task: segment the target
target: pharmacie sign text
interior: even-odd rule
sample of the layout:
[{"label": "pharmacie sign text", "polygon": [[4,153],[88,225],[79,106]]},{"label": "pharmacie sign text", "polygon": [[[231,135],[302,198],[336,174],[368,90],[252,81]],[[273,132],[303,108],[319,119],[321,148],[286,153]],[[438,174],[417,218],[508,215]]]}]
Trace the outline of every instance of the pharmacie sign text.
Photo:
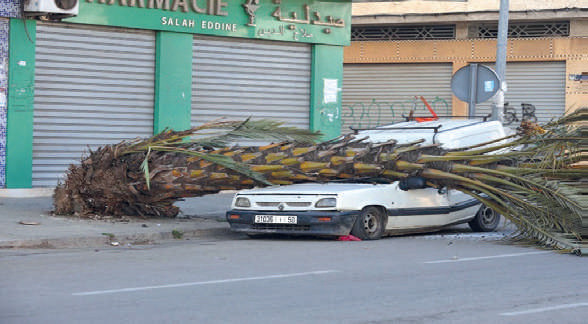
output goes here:
[{"label": "pharmacie sign text", "polygon": [[202,14],[223,16],[227,16],[228,12],[226,11],[227,3],[226,1],[218,0],[207,0],[203,1],[195,0],[85,0],[89,3],[95,2],[110,5],[114,5],[115,3],[121,6],[133,7],[151,9],[156,9],[187,12],[192,11],[196,13]]},{"label": "pharmacie sign text", "polygon": [[78,16],[64,19],[63,22],[154,30],[222,36],[334,45],[350,45],[351,0],[332,0],[328,1],[314,0],[150,0],[81,0]]}]

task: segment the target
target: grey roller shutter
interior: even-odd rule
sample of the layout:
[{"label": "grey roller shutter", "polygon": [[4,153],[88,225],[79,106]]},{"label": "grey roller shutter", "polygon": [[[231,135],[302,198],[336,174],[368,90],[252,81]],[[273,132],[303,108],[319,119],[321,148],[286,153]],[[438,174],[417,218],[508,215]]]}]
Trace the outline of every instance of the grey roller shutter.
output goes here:
[{"label": "grey roller shutter", "polygon": [[153,131],[155,44],[154,33],[123,29],[71,26],[59,24],[46,24],[38,23],[37,28],[33,146],[33,186],[55,186],[70,163],[79,162],[82,155],[88,149],[137,137],[151,136]]},{"label": "grey roller shutter", "polygon": [[452,73],[452,64],[345,64],[343,85],[342,132],[348,132],[350,126],[356,128],[368,128],[401,120],[403,114],[407,116],[414,104],[418,115],[430,115],[421,100],[415,101],[415,96],[423,96],[433,107],[438,115],[450,115],[452,111],[451,103],[452,95],[450,81]]},{"label": "grey roller shutter", "polygon": [[198,35],[194,37],[193,50],[192,113],[191,122],[193,126],[224,117],[233,120],[242,120],[250,116],[254,118],[267,118],[283,121],[287,125],[305,129],[309,129],[311,60],[311,46],[307,44],[264,41],[230,38],[207,37]]},{"label": "grey roller shutter", "polygon": [[[516,110],[516,116],[520,120],[522,116],[521,107],[521,103],[528,103],[533,104],[536,108],[535,114],[539,123],[543,123],[563,115],[565,110],[565,100],[566,66],[565,62],[517,62],[515,63],[508,63],[506,67],[506,76],[508,89],[505,95],[505,101]],[[483,115],[490,114],[492,110],[492,100],[476,105],[476,115]],[[493,68],[495,64],[485,64]],[[518,125],[518,122],[511,125]]]}]

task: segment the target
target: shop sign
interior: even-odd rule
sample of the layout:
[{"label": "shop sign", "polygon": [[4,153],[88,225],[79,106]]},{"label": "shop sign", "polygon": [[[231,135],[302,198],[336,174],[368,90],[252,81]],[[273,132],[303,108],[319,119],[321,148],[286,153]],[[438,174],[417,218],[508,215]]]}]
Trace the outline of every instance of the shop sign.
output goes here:
[{"label": "shop sign", "polygon": [[351,0],[332,1],[300,0],[122,0],[81,0],[78,16],[63,20],[68,22],[156,30],[225,36],[336,45],[349,45],[350,39],[351,11]]}]

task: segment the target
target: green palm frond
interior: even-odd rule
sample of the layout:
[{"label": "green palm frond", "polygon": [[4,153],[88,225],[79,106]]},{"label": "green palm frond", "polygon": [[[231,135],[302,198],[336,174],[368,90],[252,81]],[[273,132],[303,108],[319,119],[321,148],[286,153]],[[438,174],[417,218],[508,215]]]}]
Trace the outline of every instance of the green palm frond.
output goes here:
[{"label": "green palm frond", "polygon": [[193,150],[219,148],[225,147],[232,142],[239,140],[289,141],[300,143],[314,143],[320,139],[322,133],[291,127],[283,126],[282,122],[267,119],[253,120],[248,119],[244,121],[217,121],[211,122],[182,131],[165,130],[160,133],[148,139],[121,143],[119,154],[129,154],[141,152],[145,152],[151,147],[185,148]]},{"label": "green palm frond", "polygon": [[203,153],[198,151],[203,149],[224,147],[232,142],[240,140],[290,141],[304,143],[313,143],[322,135],[318,132],[313,132],[293,127],[284,127],[282,122],[264,119],[258,120],[247,119],[243,121],[217,121],[208,123],[183,131],[177,131],[165,130],[159,134],[145,141],[139,142],[133,142],[125,148],[121,147],[119,150],[120,154],[128,154],[146,151],[145,159],[140,167],[144,170],[147,187],[150,191],[149,155],[150,151],[171,152],[195,156],[235,171],[265,185],[272,185],[260,173],[253,171],[247,166],[226,156],[207,152]]}]

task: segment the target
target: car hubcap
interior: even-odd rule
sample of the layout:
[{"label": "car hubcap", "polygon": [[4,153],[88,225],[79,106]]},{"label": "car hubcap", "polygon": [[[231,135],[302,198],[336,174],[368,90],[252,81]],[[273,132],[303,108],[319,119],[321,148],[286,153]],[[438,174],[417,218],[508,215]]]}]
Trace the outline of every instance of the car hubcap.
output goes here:
[{"label": "car hubcap", "polygon": [[367,233],[372,233],[376,232],[378,228],[378,224],[377,217],[370,213],[366,214],[363,221],[364,223],[364,227]]},{"label": "car hubcap", "polygon": [[483,224],[487,225],[491,225],[495,222],[496,218],[496,216],[494,212],[491,208],[485,207],[484,208],[481,212],[481,219]]}]

